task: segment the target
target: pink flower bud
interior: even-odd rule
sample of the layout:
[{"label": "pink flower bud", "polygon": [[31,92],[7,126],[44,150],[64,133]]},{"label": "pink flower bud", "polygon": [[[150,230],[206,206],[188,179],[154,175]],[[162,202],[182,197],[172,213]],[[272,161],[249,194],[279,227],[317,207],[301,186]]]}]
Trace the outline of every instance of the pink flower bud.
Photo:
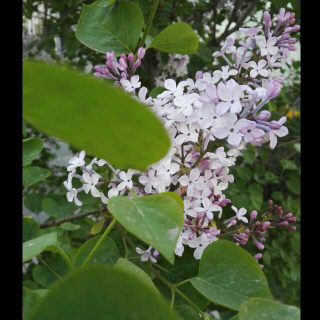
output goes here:
[{"label": "pink flower bud", "polygon": [[271,21],[270,13],[267,11],[265,11],[264,14],[264,19],[265,23],[267,23]]},{"label": "pink flower bud", "polygon": [[265,231],[270,225],[270,221],[267,221],[263,223],[261,227],[261,231]]},{"label": "pink flower bud", "polygon": [[293,44],[297,42],[297,39],[295,38],[290,38],[288,42],[290,43],[288,44]]},{"label": "pink flower bud", "polygon": [[221,202],[219,203],[220,207],[226,207],[227,204],[223,202]]},{"label": "pink flower bud", "polygon": [[254,220],[257,216],[257,214],[258,214],[256,210],[255,210],[251,212],[250,215],[250,219]]},{"label": "pink flower bud", "polygon": [[286,218],[294,217],[292,216],[294,215],[290,212],[286,214],[285,217]]},{"label": "pink flower bud", "polygon": [[224,201],[223,202],[227,204],[231,204],[229,203],[233,202],[229,199],[224,199]]},{"label": "pink flower bud", "polygon": [[139,48],[138,53],[138,57],[141,61],[142,60],[146,52],[146,51],[142,46],[141,48]]},{"label": "pink flower bud", "polygon": [[260,264],[259,263],[259,268],[262,269],[264,268],[264,265]]},{"label": "pink flower bud", "polygon": [[271,200],[268,201],[268,206],[271,207],[273,206],[273,201]]},{"label": "pink flower bud", "polygon": [[121,78],[126,79],[127,79],[127,76],[125,72],[122,72],[121,74]]},{"label": "pink flower bud", "polygon": [[248,229],[246,229],[245,232],[246,235],[249,235],[250,234],[250,230]]},{"label": "pink flower bud", "polygon": [[202,71],[198,71],[198,73],[197,71],[195,76],[196,80],[201,79],[202,79],[203,75],[203,72]]},{"label": "pink flower bud", "polygon": [[113,61],[115,57],[114,52],[115,51],[110,51],[112,52],[107,52],[106,55],[106,59],[110,61]]},{"label": "pink flower bud", "polygon": [[296,227],[294,226],[290,226],[289,229],[291,231],[296,231]]},{"label": "pink flower bud", "polygon": [[187,218],[184,222],[189,225],[191,225],[193,223],[189,220]]},{"label": "pink flower bud", "polygon": [[94,66],[94,70],[98,72],[100,72],[104,69],[100,66]]},{"label": "pink flower bud", "polygon": [[288,221],[282,221],[284,222],[280,222],[278,225],[278,226],[283,227],[285,227],[289,225]]},{"label": "pink flower bud", "polygon": [[295,21],[295,18],[290,18],[289,21],[290,26],[291,25],[295,23],[296,19]]},{"label": "pink flower bud", "polygon": [[122,53],[120,57],[125,61],[127,60],[127,58],[125,54],[123,52],[123,55]]},{"label": "pink flower bud", "polygon": [[261,242],[265,242],[266,241],[264,237],[259,237],[259,241]]},{"label": "pink flower bud", "polygon": [[271,117],[271,112],[267,110],[262,110],[264,111],[261,111],[259,115],[256,118],[257,120],[266,121]]},{"label": "pink flower bud", "polygon": [[131,53],[128,55],[128,59],[131,64],[134,59],[134,55],[135,54]]},{"label": "pink flower bud", "polygon": [[262,254],[261,253],[257,253],[259,254],[254,255],[254,257],[257,261],[258,260],[262,258]]},{"label": "pink flower bud", "polygon": [[288,33],[292,32],[292,27],[289,27],[285,29],[284,32],[284,33]]},{"label": "pink flower bud", "polygon": [[300,25],[296,25],[292,27],[292,32],[296,32],[300,30]]},{"label": "pink flower bud", "polygon": [[290,45],[288,49],[291,51],[296,51],[297,49],[295,46],[291,45]]},{"label": "pink flower bud", "polygon": [[158,257],[159,256],[159,252],[156,250],[154,250],[153,255],[154,257]]},{"label": "pink flower bud", "polygon": [[276,121],[274,120],[270,123],[269,124],[270,129],[275,130],[277,130],[281,128],[283,126]]},{"label": "pink flower bud", "polygon": [[294,217],[290,217],[292,218],[288,218],[287,221],[290,223],[295,223],[296,222],[296,218]]},{"label": "pink flower bud", "polygon": [[141,60],[139,59],[137,59],[134,64],[133,66],[133,70],[134,69],[138,68],[141,64]]},{"label": "pink flower bud", "polygon": [[262,251],[263,249],[264,251],[264,245],[260,242],[255,239],[254,238],[254,242],[257,248]]}]

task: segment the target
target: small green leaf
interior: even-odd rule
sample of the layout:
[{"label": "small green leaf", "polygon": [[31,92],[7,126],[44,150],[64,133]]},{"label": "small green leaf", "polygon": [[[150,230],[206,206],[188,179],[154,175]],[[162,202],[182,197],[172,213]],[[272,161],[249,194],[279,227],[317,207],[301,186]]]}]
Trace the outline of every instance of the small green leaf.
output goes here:
[{"label": "small green leaf", "polygon": [[62,224],[58,227],[64,230],[70,231],[74,231],[80,229],[80,226],[72,223],[71,222],[67,222]]},{"label": "small green leaf", "polygon": [[252,298],[243,304],[240,309],[239,316],[239,320],[258,320],[256,319],[263,320],[300,320],[300,309],[296,307],[278,303],[279,302],[271,301],[266,299],[258,298]]},{"label": "small green leaf", "polygon": [[197,311],[196,311],[189,305],[183,304],[185,305],[180,305],[175,307],[174,309],[177,313],[181,320],[200,320],[200,317]]},{"label": "small green leaf", "polygon": [[284,159],[280,160],[281,164],[284,169],[291,170],[298,170],[297,166],[296,165],[293,161]]},{"label": "small green leaf", "polygon": [[123,53],[128,53],[133,52],[138,44],[139,38],[144,22],[143,14],[138,5],[132,2],[124,2],[120,1],[111,6],[110,2],[106,4],[106,0],[99,0],[89,5],[83,4],[81,13],[76,32],[76,38],[86,46],[98,52],[105,53],[108,51],[114,51],[115,55],[118,56]]},{"label": "small green leaf", "polygon": [[149,45],[148,48],[154,48],[160,51],[168,53],[189,54],[193,54],[197,52],[199,43],[197,35],[187,23],[183,22],[180,22],[173,24],[161,31],[153,40]]},{"label": "small green leaf", "polygon": [[125,271],[131,274],[134,274],[142,281],[152,290],[158,294],[159,294],[159,292],[150,278],[144,271],[126,259],[122,258],[119,258],[114,266],[115,269]]},{"label": "small green leaf", "polygon": [[61,281],[45,296],[33,315],[32,320],[69,320],[73,319],[82,320],[94,319],[105,320],[125,320],[129,319],[144,320],[178,320],[179,318],[169,309],[169,305],[157,294],[152,290],[140,279],[136,275],[109,267],[100,265],[101,266],[90,266],[86,268],[76,270]]},{"label": "small green leaf", "polygon": [[[151,164],[157,162],[165,156],[169,150],[170,142],[168,134],[159,119],[146,107],[119,89],[91,76],[82,74],[72,70],[39,62],[24,61],[23,66],[23,96],[24,104],[23,109],[24,117],[28,122],[49,135],[55,136],[88,153],[108,161],[117,167],[144,170]],[[129,5],[135,5],[131,2],[125,3]]]},{"label": "small green leaf", "polygon": [[41,139],[37,138],[31,138],[23,140],[23,166],[27,166],[31,164],[34,159],[35,159],[37,155],[39,155],[43,147],[43,142]]},{"label": "small green leaf", "polygon": [[198,276],[191,280],[192,285],[201,293],[212,302],[233,310],[238,311],[244,302],[253,297],[262,297],[272,299],[271,295],[265,275],[259,267],[257,261],[245,250],[230,241],[223,240],[219,240],[209,245],[205,250],[200,261],[200,268]]},{"label": "small green leaf", "polygon": [[97,235],[101,231],[106,220],[104,219],[102,219],[102,220],[93,225],[90,231],[91,234],[93,235]]},{"label": "small green leaf", "polygon": [[24,168],[23,169],[23,186],[26,188],[41,181],[45,179],[51,175],[51,172],[48,170],[40,167],[34,166],[29,166]]},{"label": "small green leaf", "polygon": [[290,175],[288,181],[287,179],[286,184],[290,191],[295,192],[293,193],[299,194],[300,192],[300,179],[299,175]]},{"label": "small green leaf", "polygon": [[241,179],[246,180],[251,180],[253,174],[252,170],[249,169],[245,167],[237,167],[236,169],[237,173]]},{"label": "small green leaf", "polygon": [[30,320],[32,319],[31,316],[34,310],[39,304],[41,300],[41,296],[33,290],[31,290],[25,287],[23,287],[23,320]]},{"label": "small green leaf", "polygon": [[42,211],[42,207],[41,205],[43,198],[44,197],[40,194],[34,193],[30,193],[32,194],[28,194],[24,199],[24,203],[25,207],[29,209],[32,212],[37,214],[41,212]]},{"label": "small green leaf", "polygon": [[42,205],[42,209],[48,214],[53,217],[57,219],[65,217],[72,215],[77,208],[77,206],[72,202],[67,201],[66,196],[54,195],[49,196],[51,197],[44,198],[41,205]]},{"label": "small green leaf", "polygon": [[263,200],[263,195],[260,193],[256,193],[254,194],[250,194],[250,198],[255,209],[257,210],[261,210],[261,208]]},{"label": "small green leaf", "polygon": [[178,194],[165,192],[160,194],[138,198],[132,200],[128,197],[120,196],[109,199],[108,206],[108,210],[112,213],[119,223],[123,225],[125,229],[132,233],[141,240],[155,248],[170,262],[174,263],[174,250],[183,226],[183,203],[181,198]]},{"label": "small green leaf", "polygon": [[[116,245],[112,239],[107,236],[100,245],[87,264],[93,264],[98,263],[112,266],[116,263],[120,255],[118,249]],[[95,236],[83,244],[78,251],[73,261],[73,267],[80,267],[97,243],[101,236]]]},{"label": "small green leaf", "polygon": [[71,262],[70,260],[66,254],[61,248],[58,241],[57,236],[57,232],[52,232],[25,242],[23,244],[23,262],[25,262],[40,254],[41,252],[46,251],[51,251],[60,253],[62,256],[67,262],[70,267],[71,267]]},{"label": "small green leaf", "polygon": [[23,242],[25,242],[34,238],[38,236],[37,235],[40,229],[39,225],[33,218],[28,216],[24,216],[23,219]]}]

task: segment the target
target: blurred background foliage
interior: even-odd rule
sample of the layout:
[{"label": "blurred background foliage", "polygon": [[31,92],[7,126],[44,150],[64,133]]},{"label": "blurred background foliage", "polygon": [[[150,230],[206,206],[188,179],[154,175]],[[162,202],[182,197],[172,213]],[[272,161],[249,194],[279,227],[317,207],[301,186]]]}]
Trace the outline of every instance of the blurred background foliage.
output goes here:
[{"label": "blurred background foliage", "polygon": [[[255,209],[260,213],[267,212],[267,202],[270,198],[277,204],[283,207],[285,213],[292,212],[297,218],[297,232],[268,231],[263,258],[264,270],[274,297],[284,303],[300,306],[300,59],[297,51],[292,65],[284,65],[281,71],[286,78],[283,90],[277,98],[268,103],[267,107],[273,114],[273,119],[277,120],[285,114],[288,119],[286,125],[289,129],[289,135],[280,139],[274,151],[270,150],[268,143],[258,148],[250,146],[243,152],[243,157],[238,159],[237,166],[231,169],[235,179],[234,183],[230,184],[226,193],[236,207],[246,207],[249,212]],[[143,85],[151,89],[162,84],[164,79],[172,77],[179,80],[193,78],[198,70],[211,71],[221,68],[225,61],[215,59],[213,64],[212,53],[219,48],[219,44],[240,27],[261,24],[262,14],[266,8],[275,17],[281,6],[296,13],[296,24],[300,22],[300,0],[275,0],[271,1],[257,0],[198,0],[170,0],[161,1],[151,31],[151,36],[155,36],[164,28],[177,21],[187,22],[198,34],[200,41],[198,53],[188,56],[162,54],[152,49],[148,50],[139,73]],[[93,219],[86,218],[63,226],[44,229],[39,229],[39,222],[71,216],[77,209],[73,203],[67,202],[63,182],[67,177],[66,166],[73,153],[78,152],[62,142],[44,135],[27,125],[23,138],[38,137],[44,141],[44,149],[32,164],[50,170],[51,174],[47,179],[23,190],[24,201],[23,240],[26,241],[40,235],[57,230],[62,244],[70,256],[74,255],[78,247],[91,236],[90,231],[94,223]],[[60,62],[88,73],[92,71],[93,65],[105,63],[104,55],[93,51],[81,44],[75,37],[75,31],[83,3],[89,4],[95,1],[69,0],[55,0],[49,1],[23,0],[24,27],[23,31],[24,57]],[[25,267],[24,284],[32,289],[42,289],[50,287],[57,279],[44,265],[39,265],[34,268]],[[47,252],[43,259],[49,267],[62,273],[65,267],[59,257]],[[101,203],[96,199],[84,194],[82,212],[93,212],[101,209]],[[147,18],[152,1],[144,0],[135,0]],[[220,314],[222,318],[229,319],[230,312]],[[255,248],[247,248],[253,252]]]}]

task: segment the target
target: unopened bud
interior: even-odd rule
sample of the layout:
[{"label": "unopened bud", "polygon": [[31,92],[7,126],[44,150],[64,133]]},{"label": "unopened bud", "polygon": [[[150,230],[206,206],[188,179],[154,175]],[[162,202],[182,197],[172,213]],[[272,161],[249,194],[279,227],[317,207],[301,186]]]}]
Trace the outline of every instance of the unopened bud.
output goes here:
[{"label": "unopened bud", "polygon": [[289,27],[285,29],[284,32],[284,33],[288,33],[292,32],[292,27]]},{"label": "unopened bud", "polygon": [[282,221],[284,222],[280,222],[278,225],[278,226],[283,227],[285,227],[289,225],[288,221]]},{"label": "unopened bud", "polygon": [[296,222],[296,218],[294,217],[290,217],[292,218],[288,218],[287,221],[290,223],[295,223]]},{"label": "unopened bud", "polygon": [[268,206],[271,207],[273,206],[273,201],[271,200],[268,201]]},{"label": "unopened bud", "polygon": [[263,223],[261,227],[261,231],[265,231],[270,225],[270,221],[267,221]]},{"label": "unopened bud", "polygon": [[264,245],[260,242],[254,239],[254,242],[257,248],[262,251],[263,249],[264,251]]},{"label": "unopened bud", "polygon": [[271,116],[271,112],[267,110],[262,110],[264,111],[261,111],[259,115],[255,118],[258,120],[265,121],[269,120],[269,119]]},{"label": "unopened bud", "polygon": [[297,39],[295,38],[290,38],[288,42],[290,43],[288,44],[293,44],[297,42]]},{"label": "unopened bud", "polygon": [[233,202],[229,199],[224,199],[224,201],[223,202],[227,204],[231,204],[229,203]]},{"label": "unopened bud", "polygon": [[261,242],[265,242],[267,240],[263,237],[259,237],[259,241]]},{"label": "unopened bud", "polygon": [[275,130],[277,130],[281,128],[282,126],[282,125],[278,123],[274,120],[270,123],[269,124],[270,129]]},{"label": "unopened bud", "polygon": [[100,66],[94,66],[94,70],[98,72],[102,72],[103,68]]},{"label": "unopened bud", "polygon": [[250,215],[250,219],[254,220],[257,216],[257,214],[258,214],[256,210],[255,210],[251,212]]},{"label": "unopened bud", "polygon": [[131,53],[128,55],[128,59],[131,64],[134,59],[134,55],[135,54]]},{"label": "unopened bud", "polygon": [[154,257],[158,257],[159,256],[159,252],[156,250],[154,250],[153,255]]},{"label": "unopened bud", "polygon": [[288,49],[291,51],[296,51],[297,49],[294,45],[290,45]]},{"label": "unopened bud", "polygon": [[294,217],[292,216],[294,215],[290,212],[286,214],[285,217],[286,218]]},{"label": "unopened bud", "polygon": [[142,60],[146,52],[146,50],[142,47],[140,48],[139,48],[138,52],[138,56],[140,60]]},{"label": "unopened bud", "polygon": [[290,226],[289,229],[291,231],[296,231],[296,227],[294,226]]},{"label": "unopened bud", "polygon": [[271,21],[270,13],[267,11],[265,11],[264,14],[264,21],[267,23]]},{"label": "unopened bud", "polygon": [[262,254],[261,253],[257,253],[259,254],[254,255],[254,257],[257,261],[258,260],[262,258]]},{"label": "unopened bud", "polygon": [[203,72],[201,71],[197,71],[199,72],[196,72],[195,78],[198,79],[202,79],[203,75]]},{"label": "unopened bud", "polygon": [[292,27],[292,32],[296,32],[300,30],[300,25],[296,25]]}]

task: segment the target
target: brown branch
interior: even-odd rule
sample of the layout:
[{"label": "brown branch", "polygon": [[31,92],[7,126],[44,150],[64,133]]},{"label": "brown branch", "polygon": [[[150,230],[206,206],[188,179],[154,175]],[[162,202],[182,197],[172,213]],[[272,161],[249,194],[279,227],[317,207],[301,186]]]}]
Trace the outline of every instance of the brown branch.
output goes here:
[{"label": "brown branch", "polygon": [[81,219],[87,217],[87,216],[100,213],[99,211],[95,211],[93,212],[88,212],[76,214],[68,217],[55,220],[54,220],[40,224],[40,228],[42,229],[52,227],[58,226],[66,222],[69,222],[75,220]]}]

